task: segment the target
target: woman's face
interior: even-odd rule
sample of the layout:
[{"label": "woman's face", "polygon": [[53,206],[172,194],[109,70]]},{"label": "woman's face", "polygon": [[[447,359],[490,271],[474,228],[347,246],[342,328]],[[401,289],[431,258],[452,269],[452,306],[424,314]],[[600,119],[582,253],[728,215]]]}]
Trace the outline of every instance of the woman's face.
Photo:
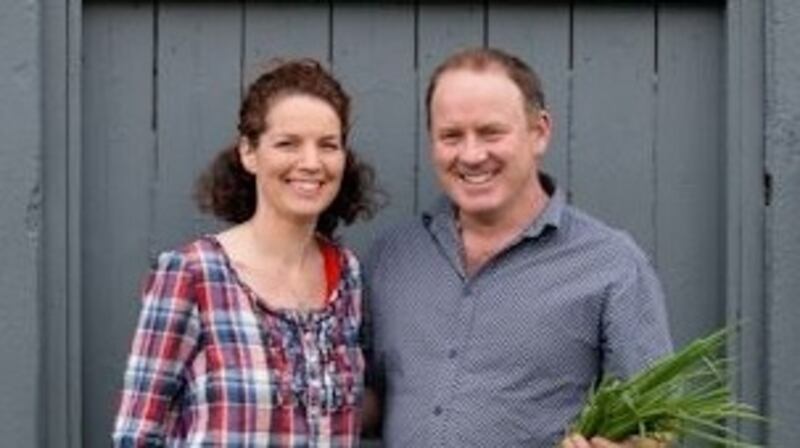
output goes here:
[{"label": "woman's face", "polygon": [[266,129],[255,148],[245,138],[239,148],[242,162],[246,170],[256,177],[257,199],[257,214],[263,214],[304,224],[315,223],[320,214],[332,203],[339,190],[344,170],[346,154],[343,146],[341,121],[335,111],[327,102],[312,96],[300,94],[292,94],[274,101],[266,116]]}]

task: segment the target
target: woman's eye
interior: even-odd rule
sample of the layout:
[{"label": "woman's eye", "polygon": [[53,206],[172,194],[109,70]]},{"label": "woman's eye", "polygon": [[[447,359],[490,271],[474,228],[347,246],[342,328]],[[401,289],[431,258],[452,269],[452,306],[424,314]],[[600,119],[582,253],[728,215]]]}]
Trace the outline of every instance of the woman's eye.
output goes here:
[{"label": "woman's eye", "polygon": [[330,151],[337,151],[341,148],[339,144],[334,142],[325,142],[320,145],[323,150]]},{"label": "woman's eye", "polygon": [[275,146],[276,148],[288,150],[294,148],[295,144],[293,141],[287,140],[276,141]]}]

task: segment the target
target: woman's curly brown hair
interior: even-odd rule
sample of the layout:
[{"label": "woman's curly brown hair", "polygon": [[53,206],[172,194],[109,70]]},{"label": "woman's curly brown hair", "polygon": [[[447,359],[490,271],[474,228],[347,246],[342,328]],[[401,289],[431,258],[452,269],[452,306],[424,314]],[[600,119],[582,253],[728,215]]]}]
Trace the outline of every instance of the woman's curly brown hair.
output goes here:
[{"label": "woman's curly brown hair", "polygon": [[[339,117],[342,127],[342,144],[346,152],[345,166],[340,189],[333,201],[321,214],[316,225],[316,231],[332,239],[340,221],[349,224],[358,218],[370,219],[377,206],[374,185],[374,173],[371,167],[360,161],[347,143],[350,124],[350,98],[337,80],[316,61],[311,59],[299,59],[282,62],[262,75],[251,84],[240,107],[238,129],[240,139],[245,138],[252,147],[257,147],[260,138],[267,129],[266,117],[271,107],[276,101],[289,95],[302,94],[321,99],[331,106]],[[238,144],[234,143],[220,151],[212,162],[197,180],[195,198],[200,209],[228,222],[241,223],[250,219],[255,211],[257,200],[255,177],[243,168],[238,150]]]}]

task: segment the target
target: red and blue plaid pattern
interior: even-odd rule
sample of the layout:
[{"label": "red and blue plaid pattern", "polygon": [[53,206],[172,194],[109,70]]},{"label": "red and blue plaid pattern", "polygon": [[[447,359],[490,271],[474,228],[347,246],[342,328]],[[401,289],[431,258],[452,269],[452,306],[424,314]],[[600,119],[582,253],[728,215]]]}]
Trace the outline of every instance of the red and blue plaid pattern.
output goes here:
[{"label": "red and blue plaid pattern", "polygon": [[327,273],[339,272],[324,310],[308,313],[267,309],[237,276],[222,248],[213,236],[202,238],[180,250],[162,254],[148,279],[143,298],[143,305],[124,379],[124,389],[113,436],[114,445],[119,447],[174,446],[347,447],[358,445],[364,364],[359,341],[361,318],[361,282],[358,263],[350,251],[327,245]]}]

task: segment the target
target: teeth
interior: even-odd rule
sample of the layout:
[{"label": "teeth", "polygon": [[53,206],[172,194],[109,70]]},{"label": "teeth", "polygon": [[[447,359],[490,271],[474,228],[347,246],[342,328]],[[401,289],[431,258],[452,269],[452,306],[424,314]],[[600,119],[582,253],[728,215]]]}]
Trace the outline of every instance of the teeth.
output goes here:
[{"label": "teeth", "polygon": [[464,182],[472,184],[480,184],[488,182],[494,175],[490,172],[483,172],[485,173],[469,174],[461,174],[461,178]]},{"label": "teeth", "polygon": [[294,180],[290,182],[295,188],[303,192],[315,192],[320,188],[321,184],[319,181]]}]

